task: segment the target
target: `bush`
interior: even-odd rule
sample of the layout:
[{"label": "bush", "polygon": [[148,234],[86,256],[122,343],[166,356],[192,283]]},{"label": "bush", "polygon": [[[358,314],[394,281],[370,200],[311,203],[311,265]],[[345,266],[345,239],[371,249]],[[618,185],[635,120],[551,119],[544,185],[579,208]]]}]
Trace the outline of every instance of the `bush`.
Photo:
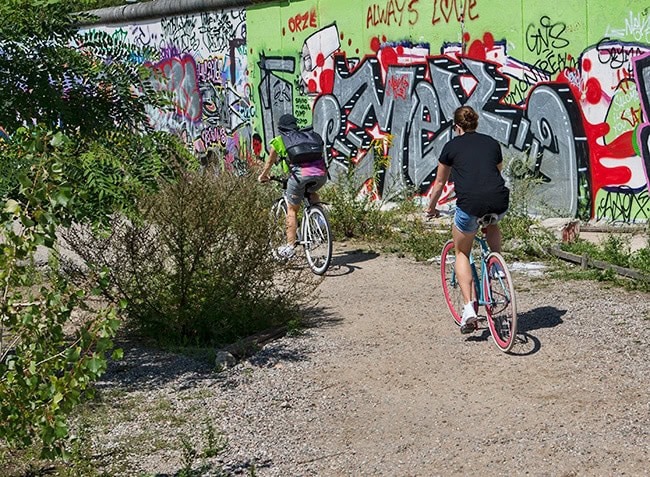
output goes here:
[{"label": "bush", "polygon": [[197,172],[188,174],[176,183],[168,185],[142,203],[142,223],[133,223],[121,218],[114,221],[111,236],[101,239],[93,238],[78,227],[68,234],[67,241],[85,260],[109,267],[116,296],[128,300],[129,324],[139,332],[163,345],[220,345],[227,344],[266,328],[285,324],[299,316],[299,308],[316,286],[317,280],[307,267],[294,262],[282,263],[273,259],[269,243],[269,211],[272,200],[270,188],[259,185],[252,176],[239,176],[226,172],[218,176]]},{"label": "bush", "polygon": [[341,176],[338,183],[329,185],[322,189],[321,198],[330,204],[329,217],[335,239],[354,238],[369,240],[384,238],[390,234],[391,220],[380,209],[381,205],[380,201],[373,201],[370,195],[360,193],[362,186],[356,182],[351,171],[347,176]]}]

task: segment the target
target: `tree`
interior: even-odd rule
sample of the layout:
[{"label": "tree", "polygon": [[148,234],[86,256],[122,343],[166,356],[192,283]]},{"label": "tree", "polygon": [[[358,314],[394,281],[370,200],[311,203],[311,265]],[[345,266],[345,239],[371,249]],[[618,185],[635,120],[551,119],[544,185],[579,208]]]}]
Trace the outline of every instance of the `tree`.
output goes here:
[{"label": "tree", "polygon": [[[94,305],[91,299],[107,286],[107,271],[86,263],[90,270],[86,283],[73,283],[58,262],[57,231],[76,222],[100,231],[116,213],[136,218],[139,199],[157,188],[161,180],[171,180],[193,160],[185,148],[171,135],[153,131],[147,120],[147,108],[165,107],[167,99],[153,87],[147,61],[156,59],[154,50],[136,50],[101,33],[79,35],[75,27],[78,18],[73,3],[62,0],[5,0],[0,9],[0,121],[11,139],[0,142],[0,217],[2,225],[0,274],[0,437],[9,445],[30,445],[35,439],[41,442],[44,455],[65,455],[66,416],[91,390],[90,384],[104,372],[119,322],[119,304]],[[49,267],[35,267],[37,247],[49,250]],[[72,326],[71,318],[80,317],[80,324]]]}]

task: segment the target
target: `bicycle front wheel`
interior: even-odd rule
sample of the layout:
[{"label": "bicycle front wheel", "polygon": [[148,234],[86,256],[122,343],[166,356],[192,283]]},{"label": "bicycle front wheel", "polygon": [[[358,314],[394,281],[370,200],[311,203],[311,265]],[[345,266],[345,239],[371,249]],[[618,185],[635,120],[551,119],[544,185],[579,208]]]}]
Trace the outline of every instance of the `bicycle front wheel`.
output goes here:
[{"label": "bicycle front wheel", "polygon": [[323,275],[327,270],[330,264],[332,256],[332,238],[331,227],[323,209],[319,206],[315,205],[308,208],[305,213],[304,221],[303,244],[307,260],[310,267],[313,272],[318,275]]},{"label": "bicycle front wheel", "polygon": [[278,252],[279,247],[286,244],[286,228],[287,206],[286,200],[283,197],[274,202],[270,212],[269,231],[269,245],[274,258],[279,259],[281,258]]},{"label": "bicycle front wheel", "polygon": [[491,252],[487,259],[487,268],[488,278],[485,283],[485,291],[490,303],[486,307],[488,325],[495,344],[504,352],[510,351],[515,342],[517,331],[517,313],[515,292],[511,276],[504,258],[499,253]]}]

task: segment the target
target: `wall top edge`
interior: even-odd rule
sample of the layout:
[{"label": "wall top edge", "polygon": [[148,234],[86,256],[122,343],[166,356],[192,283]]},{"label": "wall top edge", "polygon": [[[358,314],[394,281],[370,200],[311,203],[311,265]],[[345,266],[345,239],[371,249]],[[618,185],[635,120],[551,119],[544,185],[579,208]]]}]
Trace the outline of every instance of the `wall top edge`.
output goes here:
[{"label": "wall top edge", "polygon": [[78,22],[79,26],[103,25],[127,23],[183,14],[191,14],[229,9],[266,5],[286,5],[300,0],[154,0],[152,1],[98,9],[87,11],[92,17]]}]

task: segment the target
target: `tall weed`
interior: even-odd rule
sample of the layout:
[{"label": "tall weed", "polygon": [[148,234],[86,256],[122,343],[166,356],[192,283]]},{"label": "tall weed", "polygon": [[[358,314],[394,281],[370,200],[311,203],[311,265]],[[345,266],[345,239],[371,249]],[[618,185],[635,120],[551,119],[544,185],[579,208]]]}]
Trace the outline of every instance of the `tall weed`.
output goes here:
[{"label": "tall weed", "polygon": [[329,184],[321,191],[321,198],[330,204],[330,221],[335,239],[340,240],[348,238],[355,238],[369,240],[383,238],[390,234],[390,221],[382,211],[380,201],[374,201],[370,195],[361,193],[362,185],[355,181],[353,172],[344,176],[340,176],[339,183]]}]

